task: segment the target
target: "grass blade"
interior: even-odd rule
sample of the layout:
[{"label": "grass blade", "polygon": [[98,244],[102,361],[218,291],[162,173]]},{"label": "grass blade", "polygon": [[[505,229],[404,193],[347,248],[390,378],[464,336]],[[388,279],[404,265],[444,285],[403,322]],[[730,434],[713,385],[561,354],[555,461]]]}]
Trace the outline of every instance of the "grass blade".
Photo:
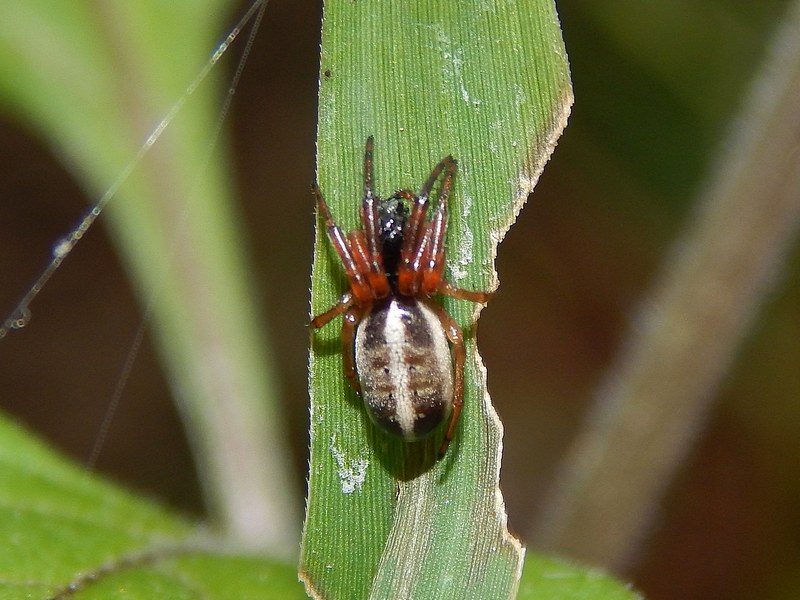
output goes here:
[{"label": "grass blade", "polygon": [[[553,3],[546,0],[497,3],[489,8],[477,2],[456,3],[443,1],[326,3],[323,24],[318,142],[318,180],[341,227],[354,228],[361,189],[361,156],[367,135],[375,135],[375,191],[384,196],[401,187],[418,188],[439,158],[451,153],[459,162],[448,235],[448,279],[460,287],[484,290],[496,287],[493,261],[497,246],[524,203],[565,124],[572,98],[567,62]],[[465,330],[468,350],[465,409],[456,439],[444,460],[435,463],[436,440],[409,445],[387,439],[369,424],[357,397],[345,387],[336,324],[313,334],[311,362],[311,458],[308,505],[300,573],[315,598],[511,598],[516,590],[522,566],[522,547],[505,529],[505,513],[498,486],[502,429],[486,392],[486,375],[475,346],[474,323],[480,311],[468,302],[444,300],[444,306]],[[318,230],[312,286],[312,310],[317,314],[335,302],[344,289],[341,271],[323,232]]]}]

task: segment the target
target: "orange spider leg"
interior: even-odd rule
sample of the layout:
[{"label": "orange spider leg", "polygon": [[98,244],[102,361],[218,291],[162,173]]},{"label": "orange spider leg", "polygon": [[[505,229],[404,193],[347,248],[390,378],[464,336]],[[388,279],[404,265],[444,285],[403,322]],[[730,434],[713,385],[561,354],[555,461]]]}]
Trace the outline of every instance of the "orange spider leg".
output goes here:
[{"label": "orange spider leg", "polygon": [[[437,181],[443,170],[447,169],[445,179],[451,179],[455,171],[456,162],[451,155],[449,155],[441,160],[434,168],[420,191],[420,196],[428,197],[436,181]],[[449,187],[449,183],[445,184]]]},{"label": "orange spider leg", "polygon": [[368,273],[370,260],[368,254],[365,236],[364,232],[360,230],[352,230],[347,236],[347,243],[354,261],[355,267],[360,274]]},{"label": "orange spider leg", "polygon": [[456,161],[449,155],[440,162],[439,170],[445,169],[445,174],[439,196],[437,209],[430,223],[430,244],[426,254],[423,266],[422,283],[422,289],[427,294],[435,293],[438,289],[443,274],[445,263],[445,236],[448,218],[448,201],[451,187],[456,168]]},{"label": "orange spider leg", "polygon": [[[457,163],[450,155],[437,164],[422,187],[419,196],[408,198],[414,200],[411,214],[407,222],[398,275],[398,287],[403,294],[416,295],[421,287],[426,294],[435,293],[443,269],[444,255],[444,236],[447,218],[447,201]],[[442,184],[436,215],[430,223],[426,224],[424,220],[428,209],[429,197],[433,187],[444,170],[445,175]],[[439,261],[443,264],[434,269],[427,265],[437,266]],[[434,271],[438,269],[438,276]]]},{"label": "orange spider leg", "polygon": [[351,286],[352,293],[359,302],[369,302],[373,296],[371,288],[367,280],[362,273],[342,231],[334,221],[327,205],[318,186],[312,185],[312,192],[315,196],[319,212],[323,218],[330,239],[342,262]]},{"label": "orange spider leg", "polygon": [[421,229],[420,238],[414,253],[408,259],[408,269],[404,278],[398,277],[398,289],[401,294],[409,296],[415,296],[419,294],[422,282],[423,274],[423,269],[430,246],[431,240],[431,232],[430,223],[424,223]]},{"label": "orange spider leg", "polygon": [[423,292],[429,295],[437,292],[441,283],[445,265],[445,248],[444,241],[447,224],[447,205],[446,202],[439,204],[433,218],[428,226],[428,235],[429,239],[421,269],[421,287]]},{"label": "orange spider leg", "polygon": [[416,271],[413,264],[422,237],[424,237],[425,219],[428,207],[428,199],[427,195],[414,196],[409,190],[401,190],[395,193],[395,197],[413,202],[412,208],[403,232],[403,243],[401,248],[400,259],[397,271],[397,280],[398,288],[404,295],[413,295],[416,290]]},{"label": "orange spider leg", "polygon": [[373,137],[369,136],[366,143],[364,159],[364,197],[361,209],[361,220],[363,224],[364,242],[368,259],[365,270],[371,287],[376,298],[382,298],[388,296],[390,290],[383,264],[382,245],[379,236],[379,229],[378,212],[372,187],[373,173],[372,153],[373,149]]},{"label": "orange spider leg", "polygon": [[455,433],[463,407],[464,399],[464,371],[466,355],[462,331],[452,317],[437,303],[430,301],[425,302],[436,314],[452,347],[454,361],[453,372],[453,406],[449,423],[438,454],[439,460],[444,456]]},{"label": "orange spider leg", "polygon": [[463,289],[455,287],[447,281],[443,280],[439,282],[438,292],[445,295],[458,299],[470,301],[478,303],[485,304],[489,301],[494,294],[490,292],[483,292]]},{"label": "orange spider leg", "polygon": [[360,394],[361,390],[354,364],[354,345],[355,329],[363,315],[363,310],[357,306],[351,306],[346,311],[343,317],[341,336],[343,347],[343,368],[344,374],[351,388]]},{"label": "orange spider leg", "polygon": [[389,281],[386,277],[386,272],[383,267],[383,257],[377,231],[378,216],[373,197],[364,198],[364,205],[361,212],[361,219],[364,223],[364,230],[357,230],[350,233],[351,243],[356,243],[352,235],[357,233],[359,249],[363,254],[364,261],[362,265],[363,271],[366,275],[375,298],[385,298],[390,293]]},{"label": "orange spider leg", "polygon": [[346,292],[336,304],[326,311],[314,317],[310,323],[310,326],[316,329],[321,328],[337,316],[345,313],[353,306],[355,299],[351,292]]},{"label": "orange spider leg", "polygon": [[409,190],[400,190],[393,196],[399,199],[404,199],[412,203],[411,212],[407,220],[404,232],[403,246],[401,252],[407,256],[412,254],[416,248],[421,231],[429,205],[428,194],[421,194],[417,197]]}]

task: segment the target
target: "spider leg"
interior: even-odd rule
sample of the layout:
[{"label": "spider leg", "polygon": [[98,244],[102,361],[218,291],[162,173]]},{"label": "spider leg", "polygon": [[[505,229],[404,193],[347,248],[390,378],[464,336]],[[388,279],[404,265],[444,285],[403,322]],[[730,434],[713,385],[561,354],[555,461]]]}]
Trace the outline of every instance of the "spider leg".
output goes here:
[{"label": "spider leg", "polygon": [[454,320],[441,306],[434,302],[427,302],[428,306],[433,309],[439,320],[451,345],[454,359],[453,406],[449,423],[438,454],[439,460],[444,456],[455,433],[463,407],[464,397],[464,370],[466,354],[462,331]]},{"label": "spider leg", "polygon": [[361,391],[354,364],[354,346],[355,330],[363,315],[363,310],[357,306],[351,306],[346,311],[344,315],[341,336],[343,347],[343,369],[345,377],[353,390],[360,395]]},{"label": "spider leg", "polygon": [[403,233],[403,241],[400,254],[400,259],[397,270],[397,281],[398,289],[405,295],[415,295],[419,288],[418,276],[426,243],[426,217],[428,206],[428,199],[427,195],[414,196],[412,192],[405,190],[399,190],[394,196],[413,201],[411,212],[406,222]]},{"label": "spider leg", "polygon": [[[447,223],[447,202],[456,168],[456,162],[451,156],[447,156],[436,165],[414,200],[414,207],[407,223],[401,255],[401,263],[398,272],[398,285],[404,293],[415,294],[421,289],[428,294],[436,292],[444,267],[444,239]],[[424,224],[429,202],[429,196],[436,182],[444,171],[444,175],[436,212],[428,225]]]},{"label": "spider leg", "polygon": [[424,258],[422,280],[422,290],[427,294],[440,293],[456,298],[485,304],[493,294],[490,293],[466,290],[455,287],[442,278],[445,265],[445,248],[444,244],[448,218],[448,201],[453,178],[457,164],[453,157],[447,157],[439,164],[446,169],[436,211],[432,218],[429,226],[430,232],[430,241]]},{"label": "spider leg", "polygon": [[434,175],[438,176],[443,170],[445,174],[438,199],[436,211],[431,220],[430,227],[430,242],[423,265],[422,288],[425,293],[430,294],[437,292],[445,266],[445,239],[448,217],[448,201],[457,162],[449,155],[441,161],[434,170],[426,183],[425,187],[431,186],[435,180]]},{"label": "spider leg", "polygon": [[424,293],[431,294],[437,292],[441,283],[445,265],[445,248],[444,241],[447,224],[447,209],[446,196],[444,196],[445,202],[440,201],[436,211],[428,226],[428,242],[421,268],[421,287]]},{"label": "spider leg", "polygon": [[310,322],[310,326],[316,329],[321,328],[337,316],[346,313],[353,306],[355,299],[351,292],[348,292],[343,295],[339,301],[326,311],[314,317]]},{"label": "spider leg", "polygon": [[369,269],[369,263],[370,259],[368,255],[367,242],[364,232],[360,230],[352,230],[347,236],[347,243],[353,258],[355,266],[359,273],[367,273]]},{"label": "spider leg", "polygon": [[[373,138],[371,135],[367,140],[365,148],[364,161],[364,196],[361,209],[361,219],[364,226],[364,230],[366,237],[366,246],[371,259],[375,260],[380,257],[380,246],[378,232],[379,226],[378,221],[377,208],[374,195],[372,188],[373,174],[373,163],[372,159],[373,143]],[[380,265],[373,265],[373,267],[377,266],[380,270]]]},{"label": "spider leg", "polygon": [[437,291],[442,294],[458,299],[466,300],[482,304],[486,304],[494,294],[490,292],[482,292],[457,288],[445,280],[440,280]]},{"label": "spider leg", "polygon": [[364,161],[364,180],[365,196],[367,195],[372,196],[373,168],[373,154],[374,138],[371,134],[367,139],[365,146]]},{"label": "spider leg", "polygon": [[408,190],[399,190],[394,196],[405,199],[412,202],[411,212],[406,222],[404,230],[403,245],[401,251],[406,256],[412,255],[417,246],[422,227],[424,223],[429,204],[428,193],[421,193],[418,197]]},{"label": "spider leg", "polygon": [[373,137],[369,136],[366,143],[364,158],[364,196],[361,209],[361,218],[363,226],[365,252],[367,259],[365,266],[365,271],[370,285],[376,298],[381,298],[387,296],[390,290],[383,264],[379,231],[378,212],[372,187],[373,175],[373,163],[372,159],[373,145]]},{"label": "spider leg", "polygon": [[401,294],[409,296],[417,296],[420,292],[421,287],[423,280],[423,266],[429,251],[431,240],[431,230],[430,223],[425,223],[421,228],[419,241],[413,254],[408,257],[406,268],[402,272],[398,271],[398,288]]},{"label": "spider leg", "polygon": [[456,162],[451,155],[449,155],[441,160],[434,168],[420,191],[420,197],[424,196],[426,198],[428,197],[435,183],[443,171],[445,171],[445,179],[442,185],[449,189],[450,185],[449,179],[451,181],[456,169]]},{"label": "spider leg", "polygon": [[372,300],[373,296],[372,290],[352,251],[343,232],[335,222],[318,186],[314,183],[312,190],[316,200],[319,212],[325,222],[328,235],[343,264],[350,283],[353,296],[361,302],[367,302]]},{"label": "spider leg", "polygon": [[419,224],[423,221],[428,208],[430,194],[436,182],[444,170],[445,176],[442,185],[442,190],[438,201],[446,203],[452,183],[456,168],[456,162],[451,156],[447,156],[436,165],[423,185],[418,196],[409,198],[414,200],[414,206],[407,226],[411,233],[411,243],[410,252],[416,247],[419,236]]}]

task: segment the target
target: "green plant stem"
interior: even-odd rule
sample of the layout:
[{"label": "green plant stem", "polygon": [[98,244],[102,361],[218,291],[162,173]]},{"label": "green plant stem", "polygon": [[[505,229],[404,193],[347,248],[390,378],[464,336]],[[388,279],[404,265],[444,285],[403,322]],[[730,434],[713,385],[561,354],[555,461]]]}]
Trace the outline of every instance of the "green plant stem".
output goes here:
[{"label": "green plant stem", "polygon": [[594,564],[621,569],[632,559],[655,514],[662,495],[702,429],[715,397],[715,392],[763,303],[780,280],[781,267],[800,226],[800,15],[800,2],[794,1],[774,40],[766,61],[726,146],[727,150],[698,200],[698,210],[668,257],[663,272],[643,303],[643,310],[620,355],[597,392],[594,406],[565,460],[562,473],[531,538],[536,544]]},{"label": "green plant stem", "polygon": [[[246,546],[291,556],[297,521],[292,509],[290,476],[285,472],[286,453],[280,431],[276,384],[265,342],[266,338],[252,299],[255,295],[248,284],[249,268],[239,241],[242,237],[226,199],[229,195],[224,175],[208,176],[203,185],[208,194],[200,194],[193,169],[227,166],[223,157],[206,158],[207,144],[200,144],[200,157],[182,163],[176,157],[186,156],[181,146],[196,133],[175,125],[176,134],[186,137],[162,139],[140,170],[153,199],[145,215],[152,220],[145,229],[165,237],[154,245],[165,250],[160,257],[153,257],[153,249],[139,231],[130,229],[131,216],[126,209],[139,210],[147,204],[112,205],[109,213],[145,302],[158,295],[152,309],[162,358],[171,373],[170,381],[183,415],[212,517],[225,535]],[[137,120],[144,123],[148,99],[140,92],[147,89],[146,62],[127,65],[126,91],[132,123],[128,128],[135,140]],[[115,12],[104,10],[107,39],[126,42],[133,33]],[[213,108],[201,128],[212,136],[217,115]],[[152,268],[162,257],[169,270]],[[118,48],[114,55],[125,58],[124,48]]]}]

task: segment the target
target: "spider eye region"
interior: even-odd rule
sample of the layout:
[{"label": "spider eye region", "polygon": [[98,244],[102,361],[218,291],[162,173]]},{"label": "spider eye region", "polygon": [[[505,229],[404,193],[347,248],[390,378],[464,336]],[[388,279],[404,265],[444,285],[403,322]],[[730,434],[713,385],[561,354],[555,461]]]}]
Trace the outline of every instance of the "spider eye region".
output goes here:
[{"label": "spider eye region", "polygon": [[379,230],[379,234],[385,244],[398,244],[402,241],[403,233],[407,220],[409,214],[409,210],[403,201],[395,195],[385,199],[379,199],[377,203]]},{"label": "spider eye region", "polygon": [[377,203],[378,223],[378,236],[381,242],[381,253],[387,276],[393,286],[396,282],[397,270],[409,211],[403,200],[395,196],[384,199],[378,199]]}]

